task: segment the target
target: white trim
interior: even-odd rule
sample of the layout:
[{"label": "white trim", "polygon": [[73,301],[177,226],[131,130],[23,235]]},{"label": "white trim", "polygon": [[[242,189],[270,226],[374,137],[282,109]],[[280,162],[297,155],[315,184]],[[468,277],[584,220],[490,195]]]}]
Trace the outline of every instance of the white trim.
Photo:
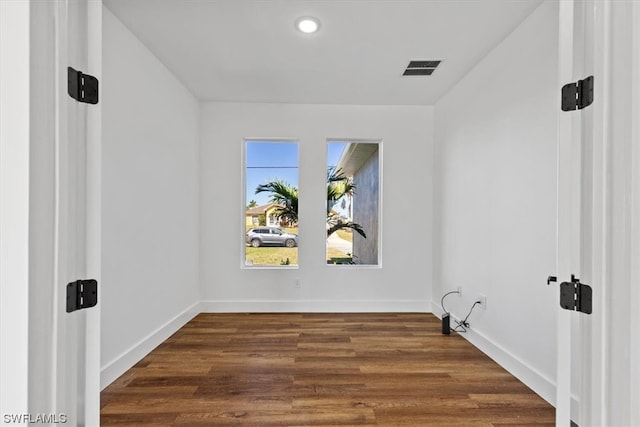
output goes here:
[{"label": "white trim", "polygon": [[429,308],[432,303],[428,300],[210,300],[201,302],[201,312],[224,313],[243,313],[248,312],[255,313],[276,312],[280,313],[295,312],[314,312],[318,313],[329,312],[354,312],[358,313],[375,312],[409,312],[430,313]]},{"label": "white trim", "polygon": [[[374,144],[378,144],[378,214],[378,225],[377,229],[378,247],[377,249],[378,259],[376,264],[344,264],[338,265],[330,264],[326,264],[326,268],[337,269],[343,268],[350,269],[364,269],[368,268],[379,269],[383,267],[382,263],[383,257],[383,231],[382,227],[383,223],[383,192],[384,188],[383,169],[383,152],[384,138],[326,138],[325,145],[325,163],[329,168],[328,161],[328,145],[332,143],[345,143],[348,145],[356,143]],[[338,161],[338,167],[342,160],[344,155],[344,151]],[[328,249],[328,240],[325,243],[325,254]]]},{"label": "white trim", "polygon": [[[560,282],[566,281],[576,270],[572,271],[572,262],[575,258],[573,229],[576,220],[574,203],[578,202],[574,181],[578,160],[574,158],[574,148],[579,142],[575,139],[581,135],[573,130],[576,122],[575,114],[569,114],[558,109],[557,156],[557,234],[556,275]],[[572,319],[571,312],[556,306],[556,383],[554,400],[556,409],[556,426],[569,426],[571,415],[571,375],[572,371],[571,336]],[[567,0],[559,3],[559,35],[558,90],[565,84],[574,80],[574,50],[581,40],[574,40],[574,23],[575,4],[574,0]]]},{"label": "white trim", "polygon": [[39,58],[31,67],[31,90],[30,145],[31,155],[30,174],[29,239],[30,275],[29,292],[31,296],[29,306],[29,412],[56,412],[54,401],[56,386],[54,379],[56,369],[53,338],[55,322],[53,316],[55,309],[53,305],[56,289],[53,285],[54,279],[54,246],[55,190],[51,183],[55,180],[55,140],[56,119],[54,106],[56,98],[55,85],[55,22],[53,18],[55,7],[54,2],[31,2],[31,58]]},{"label": "white trim", "polygon": [[[631,216],[632,220],[631,229],[631,266],[630,279],[631,307],[637,307],[631,311],[630,325],[640,325],[640,312],[637,308],[640,304],[640,287],[636,285],[640,282],[640,139],[640,124],[639,120],[632,120],[631,149],[632,158],[631,171]],[[631,83],[632,112],[631,117],[640,117],[640,3],[634,1],[633,5],[632,32],[632,70],[631,75],[636,77]],[[630,381],[631,386],[630,395],[631,408],[630,425],[640,425],[640,405],[636,404],[640,401],[640,363],[636,363],[640,359],[640,335],[633,326],[631,329],[630,360],[636,362],[631,364]]]},{"label": "white trim", "polygon": [[582,184],[591,200],[591,206],[583,205],[583,216],[590,219],[590,223],[585,223],[583,244],[591,244],[582,248],[584,261],[582,275],[588,284],[592,284],[593,294],[593,311],[591,316],[581,316],[582,338],[582,375],[581,398],[583,405],[578,423],[585,425],[606,425],[606,414],[609,410],[606,397],[608,392],[607,368],[608,358],[606,349],[609,317],[607,313],[609,293],[607,274],[608,240],[608,224],[610,220],[607,206],[609,197],[607,187],[610,153],[609,139],[610,127],[610,54],[610,2],[595,2],[587,5],[587,33],[592,34],[590,41],[591,45],[587,44],[587,74],[593,74],[595,79],[594,104],[584,111],[584,138],[591,138],[591,164],[585,164],[585,180]]},{"label": "white trim", "polygon": [[201,312],[200,307],[201,303],[198,302],[192,305],[143,339],[137,344],[131,347],[113,360],[105,364],[101,370],[100,387],[101,391],[141,360],[154,349],[185,325]]},{"label": "white trim", "polygon": [[[331,270],[338,270],[342,269],[349,270],[380,270],[383,268],[381,264],[371,265],[373,264],[332,264],[326,263],[326,266],[322,267]],[[378,254],[380,257],[380,252]]]},{"label": "white trim", "polygon": [[[62,67],[68,62],[68,10],[66,1],[54,2],[55,50],[54,58],[55,78],[55,119],[55,128],[54,133],[55,147],[54,198],[55,202],[54,215],[54,241],[53,314],[52,326],[53,350],[52,372],[54,388],[53,393],[54,406],[57,412],[64,412],[72,424],[77,424],[77,399],[76,390],[78,383],[76,375],[77,369],[67,371],[68,366],[76,363],[76,353],[66,346],[71,342],[70,336],[77,330],[70,328],[78,324],[65,315],[63,291],[70,277],[76,276],[76,271],[70,271],[70,243],[76,236],[70,232],[68,222],[74,220],[70,218],[69,205],[69,176],[68,147],[70,143],[68,124],[68,107],[65,101],[67,78]],[[71,197],[77,195],[73,191]]]},{"label": "white trim", "polygon": [[291,269],[297,269],[299,265],[290,266],[266,265],[253,266],[252,264],[247,264],[246,255],[246,243],[245,239],[246,231],[246,208],[248,201],[246,198],[246,183],[247,161],[247,142],[258,143],[292,143],[297,145],[298,153],[297,152],[298,182],[300,179],[300,150],[301,146],[299,138],[289,137],[280,138],[272,137],[263,137],[257,138],[243,137],[241,148],[241,177],[240,182],[242,199],[242,203],[240,207],[241,212],[239,216],[243,219],[241,228],[242,232],[238,235],[242,239],[240,243],[240,268],[243,270],[250,270],[260,268]]},{"label": "white trim", "polygon": [[441,319],[442,317],[442,315],[438,313],[442,313],[442,308],[439,303],[433,300],[431,302],[431,313],[433,313],[437,318]]},{"label": "white trim", "polygon": [[255,266],[251,264],[244,264],[246,265],[244,267],[248,270],[299,270],[299,265],[257,265]]},{"label": "white trim", "polygon": [[590,369],[591,385],[584,393],[585,410],[590,418],[581,421],[585,425],[639,425],[640,411],[638,407],[640,371],[637,365],[640,344],[635,328],[639,318],[633,302],[640,298],[637,287],[638,273],[638,242],[640,235],[638,228],[638,165],[638,124],[636,118],[639,110],[638,99],[638,27],[633,25],[640,23],[638,5],[633,2],[617,2],[609,0],[592,4],[596,9],[595,43],[596,53],[595,76],[597,84],[594,96],[594,147],[598,149],[594,154],[594,195],[593,280],[594,284],[591,347],[585,350],[592,358]]},{"label": "white trim", "polygon": [[0,414],[24,414],[28,411],[29,311],[29,247],[30,131],[30,55],[31,51],[30,24],[31,6],[29,2],[12,2],[0,1],[0,111],[0,235],[0,263],[0,334],[2,342],[0,349]]},{"label": "white trim", "polygon": [[[96,280],[101,284],[102,232],[102,104],[98,103],[87,109],[87,185],[86,220],[87,276]],[[86,363],[85,388],[86,425],[100,425],[100,371],[101,349],[101,304],[97,305],[86,312],[87,326],[85,330],[85,359]],[[102,1],[90,0],[87,4],[87,38],[88,50],[87,54],[88,72],[102,82]]]}]

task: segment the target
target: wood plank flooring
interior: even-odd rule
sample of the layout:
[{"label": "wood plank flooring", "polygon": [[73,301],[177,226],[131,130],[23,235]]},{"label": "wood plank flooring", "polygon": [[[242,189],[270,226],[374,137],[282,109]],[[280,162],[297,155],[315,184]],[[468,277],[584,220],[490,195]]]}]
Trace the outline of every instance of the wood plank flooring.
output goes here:
[{"label": "wood plank flooring", "polygon": [[554,408],[457,334],[443,336],[440,332],[440,321],[432,314],[200,314],[101,393],[101,425],[209,426],[499,426],[554,425]]}]

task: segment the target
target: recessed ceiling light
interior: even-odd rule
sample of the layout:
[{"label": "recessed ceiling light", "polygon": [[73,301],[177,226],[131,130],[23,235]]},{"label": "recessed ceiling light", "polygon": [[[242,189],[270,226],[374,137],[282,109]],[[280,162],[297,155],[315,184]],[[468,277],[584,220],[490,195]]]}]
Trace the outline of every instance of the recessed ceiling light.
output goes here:
[{"label": "recessed ceiling light", "polygon": [[320,22],[317,18],[311,17],[302,17],[297,19],[295,25],[298,30],[302,32],[307,34],[317,32],[320,26]]}]

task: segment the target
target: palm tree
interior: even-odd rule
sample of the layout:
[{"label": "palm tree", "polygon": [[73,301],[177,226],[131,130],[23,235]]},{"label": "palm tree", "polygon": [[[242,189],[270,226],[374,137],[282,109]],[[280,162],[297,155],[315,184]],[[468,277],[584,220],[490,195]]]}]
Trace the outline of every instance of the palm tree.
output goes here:
[{"label": "palm tree", "polygon": [[250,200],[246,208],[249,209],[253,208],[257,206],[259,206],[258,205],[257,201],[253,200]]},{"label": "palm tree", "polygon": [[271,194],[269,201],[280,206],[278,209],[273,212],[280,221],[284,221],[290,224],[297,224],[298,220],[298,189],[284,181],[276,178],[264,184],[259,184],[255,191],[255,195],[264,192],[270,192]]},{"label": "palm tree", "polygon": [[[336,212],[332,210],[336,203],[344,196],[351,197],[355,191],[355,186],[352,180],[339,171],[334,168],[329,168],[327,175],[327,237],[340,229],[351,229],[359,233],[362,237],[366,238],[366,234],[361,226],[349,220],[344,222]],[[296,224],[298,221],[298,189],[282,180],[276,178],[258,186],[255,191],[256,194],[264,192],[270,192],[271,194],[269,201],[279,205],[279,209],[274,212],[279,220],[283,220],[291,224]]]},{"label": "palm tree", "polygon": [[351,199],[355,193],[355,185],[352,178],[348,177],[340,170],[330,166],[327,172],[327,222],[329,226],[327,230],[327,237],[340,229],[350,229],[359,233],[362,237],[366,238],[366,234],[361,225],[353,222],[350,217],[347,221],[343,221],[335,211],[333,211],[333,207],[342,199],[344,203],[343,197],[347,197],[349,201],[349,217],[351,214]]}]

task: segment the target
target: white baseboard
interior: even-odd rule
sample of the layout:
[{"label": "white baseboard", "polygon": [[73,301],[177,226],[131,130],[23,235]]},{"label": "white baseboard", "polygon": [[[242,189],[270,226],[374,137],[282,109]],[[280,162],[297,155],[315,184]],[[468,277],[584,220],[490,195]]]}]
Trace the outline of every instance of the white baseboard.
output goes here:
[{"label": "white baseboard", "polygon": [[299,312],[313,312],[317,313],[328,312],[417,312],[423,313],[430,312],[431,303],[426,300],[419,301],[413,300],[257,300],[253,301],[241,300],[210,300],[201,302],[201,312],[220,313],[242,313]]},{"label": "white baseboard", "polygon": [[[550,404],[555,407],[555,401],[556,385],[555,381],[549,378],[518,358],[506,349],[484,334],[472,328],[468,328],[466,333],[460,333],[460,335],[517,378]],[[574,421],[579,423],[579,399],[574,394],[571,404],[571,416]],[[442,311],[441,307],[432,301],[432,312],[440,319]],[[462,320],[451,314],[451,319],[459,321]]]},{"label": "white baseboard", "polygon": [[200,302],[197,302],[153,332],[143,339],[137,344],[128,349],[112,361],[108,363],[101,369],[100,382],[101,391],[141,360],[155,348],[163,342],[201,312],[200,306]]}]

